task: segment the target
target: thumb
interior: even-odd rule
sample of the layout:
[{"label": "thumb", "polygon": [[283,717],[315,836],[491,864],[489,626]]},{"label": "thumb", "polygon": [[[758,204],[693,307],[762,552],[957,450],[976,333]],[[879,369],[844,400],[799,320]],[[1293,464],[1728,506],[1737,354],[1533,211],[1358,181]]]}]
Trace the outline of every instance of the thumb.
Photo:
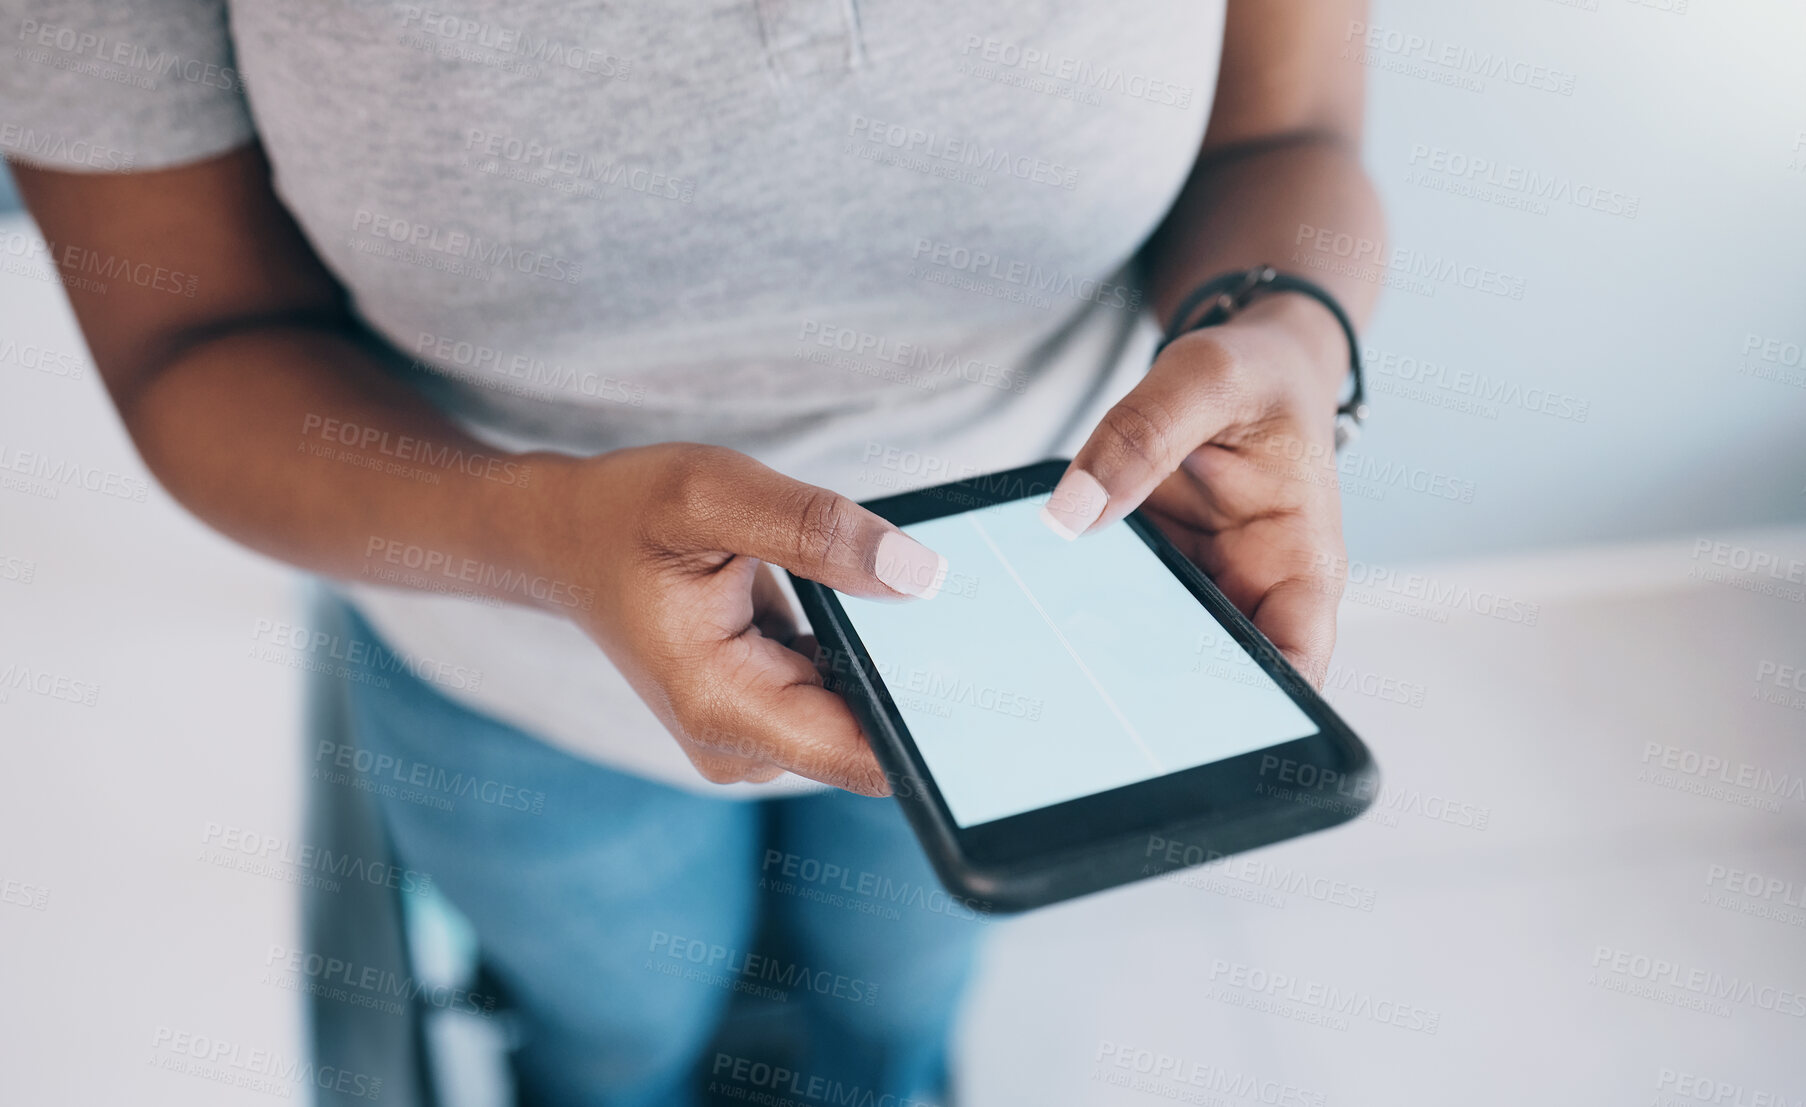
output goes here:
[{"label": "thumb", "polygon": [[948,561],[885,520],[836,492],[792,479],[743,454],[724,450],[686,476],[680,502],[686,504],[690,537],[705,548],[755,558],[850,595],[874,599],[933,598],[946,580]]},{"label": "thumb", "polygon": [[[1201,364],[1196,356],[1182,360],[1169,355],[1156,361],[1145,379],[1105,414],[1054,489],[1042,513],[1043,523],[1067,540],[1118,521],[1136,508],[1201,445],[1209,441],[1231,422],[1238,405],[1219,365]],[[1222,353],[1208,352],[1205,356],[1227,361]]]}]

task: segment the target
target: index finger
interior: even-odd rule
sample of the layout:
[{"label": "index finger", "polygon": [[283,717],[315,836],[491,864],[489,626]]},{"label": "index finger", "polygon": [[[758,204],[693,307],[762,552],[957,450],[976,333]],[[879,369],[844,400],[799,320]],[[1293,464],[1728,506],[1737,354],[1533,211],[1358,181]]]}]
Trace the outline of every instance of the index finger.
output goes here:
[{"label": "index finger", "polygon": [[1157,359],[1146,377],[1103,416],[1053,491],[1041,517],[1059,536],[1070,539],[1122,519],[1141,504],[1193,451],[1241,418],[1249,400],[1238,388],[1232,357],[1213,346],[1180,340]]}]

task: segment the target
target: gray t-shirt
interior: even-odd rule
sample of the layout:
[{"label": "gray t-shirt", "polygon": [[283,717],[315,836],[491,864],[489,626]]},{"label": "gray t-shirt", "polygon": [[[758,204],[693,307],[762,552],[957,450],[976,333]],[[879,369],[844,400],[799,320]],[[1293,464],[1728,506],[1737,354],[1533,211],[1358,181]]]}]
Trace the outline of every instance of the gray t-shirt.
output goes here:
[{"label": "gray t-shirt", "polygon": [[[450,4],[341,0],[4,0],[11,55],[0,68],[0,153],[17,160],[86,171],[156,168],[196,160],[260,138],[272,163],[276,190],[362,317],[440,405],[490,444],[588,453],[670,439],[720,443],[860,500],[1072,450],[1103,405],[1144,370],[1153,343],[1143,290],[1128,261],[1169,208],[1200,147],[1220,54],[1223,0],[1156,0],[1130,5],[1013,0],[984,4],[890,0],[507,0]],[[349,592],[410,666],[450,695],[576,753],[645,776],[713,793],[602,654],[573,625],[535,611],[386,587],[380,573]],[[474,466],[505,482],[532,474],[381,442],[360,447],[374,479],[426,480],[446,465]],[[398,547],[391,581],[424,577],[423,552]],[[321,419],[296,433],[342,444],[346,431]]]}]

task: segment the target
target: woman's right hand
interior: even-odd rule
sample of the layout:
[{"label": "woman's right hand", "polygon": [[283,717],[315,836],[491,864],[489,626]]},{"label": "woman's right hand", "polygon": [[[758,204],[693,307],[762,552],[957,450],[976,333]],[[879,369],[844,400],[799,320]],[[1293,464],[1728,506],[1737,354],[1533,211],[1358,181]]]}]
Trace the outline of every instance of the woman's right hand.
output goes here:
[{"label": "woman's right hand", "polygon": [[777,584],[774,564],[853,596],[898,601],[933,598],[945,577],[947,562],[878,516],[838,494],[785,477],[745,455],[722,447],[677,443],[623,450],[554,466],[547,504],[544,574],[593,589],[594,601],[573,615],[661,720],[702,775],[712,782],[767,781],[786,771],[860,794],[888,795],[888,782],[849,707],[824,685],[813,659],[814,639],[799,636],[788,600]]},{"label": "woman's right hand", "polygon": [[[537,573],[594,592],[582,611],[538,600],[542,608],[577,617],[710,781],[768,780],[786,771],[861,793],[885,794],[886,780],[847,705],[824,687],[768,561],[852,595],[895,600],[933,593],[945,563],[887,523],[840,496],[790,480],[743,455],[721,448],[671,443],[581,459],[545,453],[503,455],[450,420],[375,357],[347,298],[275,195],[262,149],[255,144],[176,168],[127,173],[70,173],[18,166],[17,179],[46,240],[81,248],[54,251],[94,362],[149,469],[185,507],[222,533],[280,560],[347,581],[368,579],[374,547],[416,546],[446,558]],[[132,283],[77,281],[81,257],[135,258],[197,278],[186,296]],[[419,460],[430,481],[390,473],[384,444],[410,443],[409,457],[532,461],[532,491],[490,478],[484,467]],[[498,601],[528,602],[512,590],[496,589]]]}]

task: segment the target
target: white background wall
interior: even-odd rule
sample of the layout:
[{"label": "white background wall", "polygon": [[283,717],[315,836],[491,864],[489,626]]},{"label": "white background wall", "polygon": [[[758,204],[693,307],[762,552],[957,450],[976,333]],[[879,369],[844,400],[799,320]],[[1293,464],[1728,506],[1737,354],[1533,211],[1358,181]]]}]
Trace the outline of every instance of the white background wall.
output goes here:
[{"label": "white background wall", "polygon": [[[1473,494],[1471,504],[1352,478],[1345,501],[1351,557],[1402,560],[1806,518],[1806,259],[1806,6],[1794,0],[1586,0],[1594,10],[1547,0],[1378,0],[1370,23],[1396,51],[1405,35],[1429,42],[1412,54],[1372,50],[1367,161],[1387,204],[1394,248],[1520,278],[1521,301],[1433,281],[1434,296],[1390,289],[1370,333],[1375,412],[1353,463],[1415,468]],[[1520,390],[1545,389],[1588,405],[1584,422],[1500,404],[1495,419],[1383,391],[1404,384],[1405,365],[1379,359],[1381,353],[1484,376]],[[1437,189],[1469,180],[1430,168],[1439,150],[1456,159],[1492,161],[1497,181],[1514,171],[1569,187],[1539,211]],[[1443,83],[1456,71],[1423,61],[1447,51],[1499,54],[1571,77],[1571,96],[1486,77],[1477,92]],[[1793,345],[1793,368],[1756,361],[1785,380],[1743,375],[1749,334]],[[1635,218],[1581,207],[1564,197],[1601,192]],[[1429,388],[1433,401],[1460,401],[1455,387]],[[1535,197],[1498,188],[1513,203]]]}]

